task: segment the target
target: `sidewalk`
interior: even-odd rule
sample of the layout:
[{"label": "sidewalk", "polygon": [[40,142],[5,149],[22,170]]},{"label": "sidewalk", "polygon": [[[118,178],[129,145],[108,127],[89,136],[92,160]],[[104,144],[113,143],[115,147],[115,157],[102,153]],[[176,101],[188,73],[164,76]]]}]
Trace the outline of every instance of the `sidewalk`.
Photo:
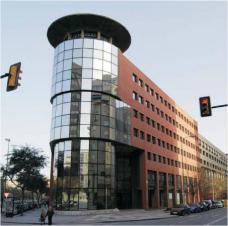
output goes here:
[{"label": "sidewalk", "polygon": [[[101,214],[81,216],[66,216],[55,214],[53,217],[53,225],[67,225],[90,224],[88,225],[95,224],[100,224],[104,223],[106,224],[116,222],[140,221],[141,220],[149,220],[176,217],[172,215],[167,212],[163,210],[158,209],[152,210],[147,210],[139,209],[137,210],[120,210],[120,211],[107,214]],[[17,224],[24,225],[40,225],[39,219],[40,213],[40,209],[32,210],[25,212],[23,216],[17,215],[11,218],[7,218],[2,215],[1,222],[2,225],[13,225]],[[46,222],[47,224],[47,219]]]}]

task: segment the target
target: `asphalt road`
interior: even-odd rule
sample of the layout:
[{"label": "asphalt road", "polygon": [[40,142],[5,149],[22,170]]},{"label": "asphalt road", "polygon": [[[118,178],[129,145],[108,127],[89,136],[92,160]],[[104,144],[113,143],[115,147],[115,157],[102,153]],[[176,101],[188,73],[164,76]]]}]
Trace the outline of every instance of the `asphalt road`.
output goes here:
[{"label": "asphalt road", "polygon": [[123,221],[118,221],[110,223],[105,222],[102,224],[111,225],[161,225],[210,225],[228,225],[227,218],[227,208],[217,208],[219,209],[215,209],[208,211],[194,214],[183,216],[178,216],[170,218],[161,219],[147,220],[143,220]]}]

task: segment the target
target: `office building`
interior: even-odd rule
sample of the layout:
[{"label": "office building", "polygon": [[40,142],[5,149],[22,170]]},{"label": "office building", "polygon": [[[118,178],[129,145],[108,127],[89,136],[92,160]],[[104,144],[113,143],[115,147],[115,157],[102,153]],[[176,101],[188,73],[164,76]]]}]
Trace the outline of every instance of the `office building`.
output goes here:
[{"label": "office building", "polygon": [[53,22],[48,29],[48,40],[55,49],[54,60],[51,101],[52,105],[51,147],[52,153],[52,166],[51,170],[53,193],[53,202],[57,209],[64,210],[98,209],[115,208],[151,208],[170,207],[177,203],[199,201],[199,178],[200,156],[198,144],[198,133],[197,122],[189,115],[183,109],[149,78],[128,59],[123,54],[131,44],[131,37],[126,28],[117,22],[104,16],[89,14],[77,14],[63,17]]}]

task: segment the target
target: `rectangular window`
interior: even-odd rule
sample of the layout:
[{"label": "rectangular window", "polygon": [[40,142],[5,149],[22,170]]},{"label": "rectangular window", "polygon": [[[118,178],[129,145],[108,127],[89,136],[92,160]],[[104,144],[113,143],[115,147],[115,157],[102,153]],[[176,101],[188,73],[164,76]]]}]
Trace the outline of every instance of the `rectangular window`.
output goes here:
[{"label": "rectangular window", "polygon": [[134,100],[138,100],[138,95],[134,90],[133,92],[133,98]]},{"label": "rectangular window", "polygon": [[162,156],[158,155],[159,162],[161,163],[162,159],[161,161],[161,157]]},{"label": "rectangular window", "polygon": [[151,135],[149,134],[147,134],[147,141],[150,142],[151,142]]},{"label": "rectangular window", "polygon": [[139,79],[139,84],[142,88],[143,86],[143,80]]},{"label": "rectangular window", "polygon": [[146,117],[146,121],[149,126],[150,124],[150,118],[148,117]]},{"label": "rectangular window", "polygon": [[148,93],[149,91],[149,87],[146,83],[145,85],[145,89]]},{"label": "rectangular window", "polygon": [[142,131],[140,131],[140,139],[144,140],[145,138],[144,132]]},{"label": "rectangular window", "polygon": [[153,97],[154,95],[154,91],[151,87],[150,89],[150,93]]},{"label": "rectangular window", "polygon": [[161,127],[162,132],[164,133],[165,131],[165,129],[163,125]]},{"label": "rectangular window", "polygon": [[132,80],[137,83],[138,79],[136,74],[133,73],[132,76]]},{"label": "rectangular window", "polygon": [[160,111],[161,117],[164,118],[164,112],[162,111]]},{"label": "rectangular window", "polygon": [[138,129],[134,128],[134,136],[137,137],[139,136],[138,131]]},{"label": "rectangular window", "polygon": [[168,165],[170,165],[170,159],[168,158],[167,157]]},{"label": "rectangular window", "polygon": [[143,121],[144,121],[144,114],[142,113],[140,113],[140,120]]},{"label": "rectangular window", "polygon": [[133,109],[133,114],[135,118],[138,118],[138,111],[135,109]]},{"label": "rectangular window", "polygon": [[157,142],[158,140],[158,145],[161,146],[161,141],[158,137]]},{"label": "rectangular window", "polygon": [[155,95],[156,93],[156,99],[159,100],[159,95],[156,91]]},{"label": "rectangular window", "polygon": [[139,103],[144,104],[144,98],[141,96],[139,96]]},{"label": "rectangular window", "polygon": [[152,122],[152,127],[156,128],[155,127],[155,123],[156,124],[154,120],[150,121]]},{"label": "rectangular window", "polygon": [[163,164],[166,164],[166,159],[167,158],[163,157]]},{"label": "rectangular window", "polygon": [[149,108],[150,108],[150,103],[147,99],[146,101],[146,107]]},{"label": "rectangular window", "polygon": [[147,152],[147,159],[150,160],[151,160],[151,153],[149,152]]},{"label": "rectangular window", "polygon": [[153,161],[156,161],[156,154],[153,154]]},{"label": "rectangular window", "polygon": [[156,111],[159,116],[160,112],[159,108],[156,108]]},{"label": "rectangular window", "polygon": [[168,108],[171,109],[171,105],[172,104],[168,103]]},{"label": "rectangular window", "polygon": [[167,101],[165,99],[164,102],[165,106],[167,106]]},{"label": "rectangular window", "polygon": [[163,97],[160,96],[160,102],[163,103]]},{"label": "rectangular window", "polygon": [[151,105],[151,109],[154,113],[155,109],[155,107],[152,103]]},{"label": "rectangular window", "polygon": [[157,123],[157,128],[160,132],[160,125],[161,124]]},{"label": "rectangular window", "polygon": [[156,144],[156,137],[152,136],[152,143],[155,144]]}]

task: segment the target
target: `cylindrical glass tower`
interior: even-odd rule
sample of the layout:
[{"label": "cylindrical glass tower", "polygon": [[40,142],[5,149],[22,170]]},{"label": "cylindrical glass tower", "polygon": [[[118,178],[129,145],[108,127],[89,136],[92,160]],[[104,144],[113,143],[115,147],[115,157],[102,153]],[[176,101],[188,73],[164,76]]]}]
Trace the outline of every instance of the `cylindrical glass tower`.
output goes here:
[{"label": "cylindrical glass tower", "polygon": [[127,30],[117,22],[111,19],[101,16],[89,14],[77,14],[61,18],[51,24],[48,30],[48,39],[55,49],[52,83],[52,92],[51,96],[52,110],[51,136],[53,183],[53,203],[57,209],[64,210],[97,209],[113,208],[116,207],[116,158],[115,154],[116,144],[130,144],[130,110],[129,106],[121,101],[117,95],[118,79],[118,51],[125,51],[130,45],[130,36]]}]

